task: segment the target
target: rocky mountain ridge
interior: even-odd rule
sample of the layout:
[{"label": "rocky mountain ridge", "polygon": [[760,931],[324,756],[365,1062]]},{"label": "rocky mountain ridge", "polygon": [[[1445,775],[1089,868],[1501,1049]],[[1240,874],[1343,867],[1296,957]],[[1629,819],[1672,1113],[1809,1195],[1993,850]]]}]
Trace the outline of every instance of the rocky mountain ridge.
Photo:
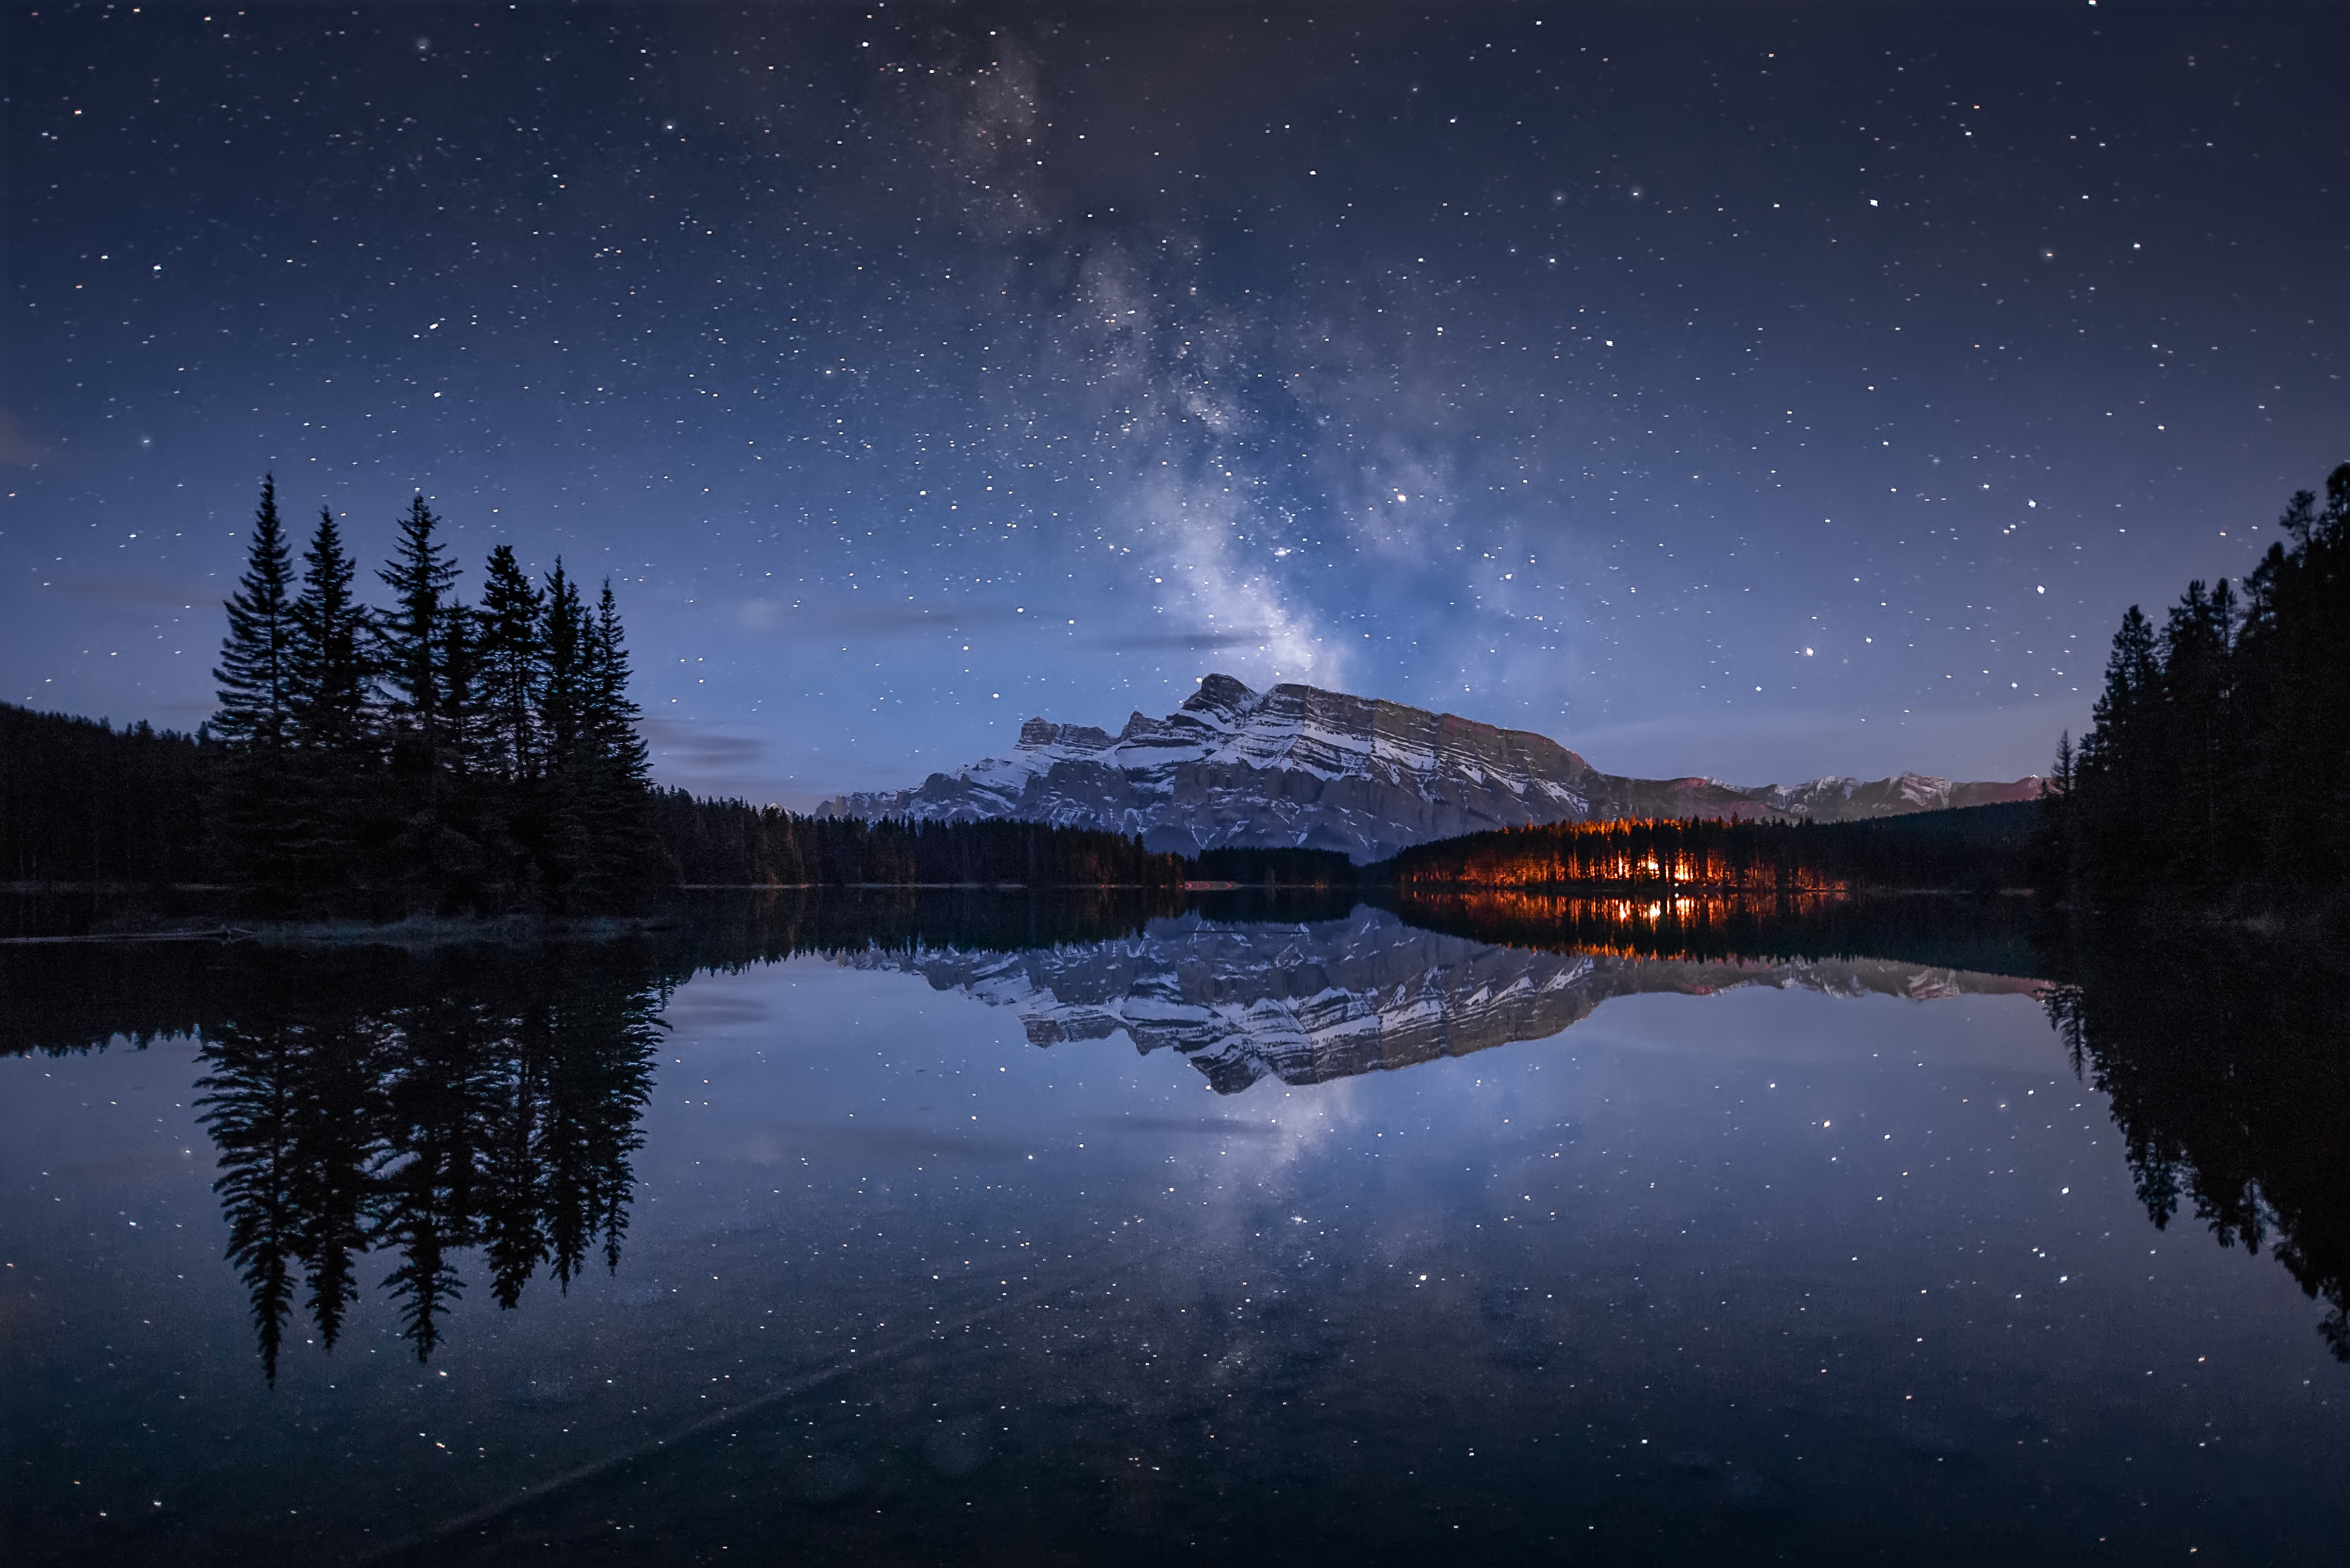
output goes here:
[{"label": "rocky mountain ridge", "polygon": [[1175,713],[1155,720],[1136,711],[1116,736],[1097,727],[1028,720],[1012,753],[931,777],[913,790],[847,794],[823,804],[817,815],[949,821],[1014,818],[1129,833],[1154,848],[1190,854],[1222,846],[1297,846],[1340,850],[1360,864],[1384,858],[1410,845],[1495,827],[1627,815],[1836,821],[2038,796],[2039,780],[1973,784],[1912,774],[1876,782],[1828,777],[1800,785],[1741,788],[1706,778],[1644,780],[1606,774],[1548,736],[1289,682],[1260,694],[1229,675],[1210,675]]}]

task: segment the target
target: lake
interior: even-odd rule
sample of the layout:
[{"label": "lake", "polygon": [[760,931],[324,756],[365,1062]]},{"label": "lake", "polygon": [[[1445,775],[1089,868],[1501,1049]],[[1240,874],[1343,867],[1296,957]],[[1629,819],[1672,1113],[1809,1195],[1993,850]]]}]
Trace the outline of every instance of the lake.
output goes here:
[{"label": "lake", "polygon": [[1796,909],[1178,900],[840,894],[714,897],[665,928],[542,947],[120,941],[0,948],[0,1323],[5,1323],[5,1533],[11,1563],[681,1562],[1760,1561],[2334,1563],[2350,1526],[2344,989],[2320,956],[2197,938],[2085,945],[2012,901]]}]

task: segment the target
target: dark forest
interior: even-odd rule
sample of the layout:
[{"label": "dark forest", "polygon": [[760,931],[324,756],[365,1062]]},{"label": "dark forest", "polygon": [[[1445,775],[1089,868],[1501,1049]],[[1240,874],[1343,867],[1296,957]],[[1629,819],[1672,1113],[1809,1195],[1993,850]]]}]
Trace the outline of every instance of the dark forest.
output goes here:
[{"label": "dark forest", "polygon": [[2350,463],[2330,473],[2322,507],[2313,492],[2293,494],[2280,521],[2288,543],[2273,543],[2257,568],[2240,581],[2191,582],[2159,628],[2133,605],[2116,632],[2092,728],[2077,746],[2060,742],[2042,846],[2043,880],[2108,913],[2127,910],[2147,900],[2251,913],[2294,909],[2339,914],[2350,854]]},{"label": "dark forest", "polygon": [[194,736],[0,706],[0,877],[20,884],[216,884],[234,889],[244,914],[275,919],[395,919],[411,914],[587,916],[640,912],[683,885],[1004,884],[1180,886],[1182,862],[1116,835],[1014,822],[947,825],[828,820],[652,788],[619,617],[608,581],[593,601],[561,565],[534,583],[504,545],[490,552],[478,604],[462,603],[438,519],[419,495],[401,522],[395,557],[378,576],[393,600],[387,610],[361,605],[335,518],[322,512],[297,572],[272,483],[265,482],[217,670],[220,709]]}]

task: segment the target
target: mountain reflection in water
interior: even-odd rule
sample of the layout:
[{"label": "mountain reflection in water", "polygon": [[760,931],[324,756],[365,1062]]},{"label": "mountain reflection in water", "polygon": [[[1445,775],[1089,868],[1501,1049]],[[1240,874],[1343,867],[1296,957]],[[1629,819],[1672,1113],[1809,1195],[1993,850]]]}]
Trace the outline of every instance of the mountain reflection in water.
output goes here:
[{"label": "mountain reflection in water", "polygon": [[[1040,1046],[1105,1039],[1123,1032],[1142,1053],[1168,1047],[1190,1059],[1220,1094],[1238,1094],[1269,1075],[1295,1086],[1557,1035],[1610,998],[1653,992],[1700,995],[1737,986],[1797,988],[1835,995],[1890,994],[1919,1001],[1970,993],[2039,993],[2039,981],[1869,958],[1783,956],[1635,958],[1625,950],[1659,950],[1657,919],[1645,905],[1626,908],[1613,951],[1503,946],[1414,925],[1389,909],[1362,904],[1340,919],[1238,923],[1191,913],[1158,920],[1126,939],[1008,952],[871,948],[837,955],[848,966],[918,973],[933,984],[1017,1010],[1030,1042]],[[1601,927],[1612,906],[1586,904],[1572,911],[1569,936]],[[1677,927],[1699,928],[1701,911],[1684,909]],[[1748,918],[1745,935],[1762,948],[1753,921]]]},{"label": "mountain reflection in water", "polygon": [[2335,1355],[2350,1360],[2345,1280],[2350,1273],[2350,1068],[2342,978],[2309,958],[2270,949],[2034,939],[2033,909],[2019,900],[1617,901],[1499,895],[1368,903],[1240,894],[1140,903],[1118,897],[868,892],[715,898],[673,926],[600,942],[413,949],[183,944],[9,949],[0,964],[0,1047],[65,1053],[179,1035],[201,1040],[199,1103],[218,1157],[218,1192],[267,1375],[297,1313],[331,1348],[359,1292],[359,1259],[383,1253],[403,1339],[428,1358],[471,1269],[506,1308],[541,1270],[562,1291],[592,1262],[619,1270],[665,1004],[691,976],[815,954],[849,970],[902,973],[1015,1012],[1031,1044],[1059,1049],[1125,1034],[1141,1054],[1170,1048],[1226,1096],[1269,1079],[1304,1086],[1558,1035],[1612,998],[1766,987],[1846,997],[2043,996],[2081,1075],[2110,1097],[2140,1197],[2158,1228],[2187,1208],[2225,1245],[2266,1246],[2329,1311],[2322,1329]]}]

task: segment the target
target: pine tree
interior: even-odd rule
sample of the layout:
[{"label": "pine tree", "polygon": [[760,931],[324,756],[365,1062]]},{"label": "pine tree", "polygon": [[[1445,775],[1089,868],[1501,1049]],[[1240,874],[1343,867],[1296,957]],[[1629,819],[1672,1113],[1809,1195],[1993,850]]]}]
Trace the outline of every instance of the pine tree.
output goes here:
[{"label": "pine tree", "polygon": [[265,915],[285,912],[294,894],[295,871],[287,840],[299,794],[286,764],[296,699],[297,628],[293,611],[291,564],[276,503],[274,478],[265,478],[244,571],[234,596],[224,603],[229,627],[215,675],[221,705],[210,726],[227,749],[211,790],[211,827],[214,856],[229,879],[240,885],[246,906]]},{"label": "pine tree", "polygon": [[2334,718],[2350,704],[2350,474],[2348,463],[2329,474],[2324,505],[2310,491],[2293,495],[2279,523],[2289,542],[2274,544],[2238,591],[2229,580],[2190,583],[2158,636],[2135,606],[2116,636],[2095,723],[2077,754],[2066,810],[2084,877],[2109,908],[2126,906],[2150,893],[2342,910],[2340,889],[2350,877],[2350,731]]},{"label": "pine tree", "polygon": [[452,600],[445,610],[440,653],[442,685],[440,715],[441,753],[444,765],[461,778],[477,775],[489,740],[482,700],[482,623],[476,612]]},{"label": "pine tree", "polygon": [[291,717],[294,740],[303,748],[327,754],[342,766],[355,765],[368,742],[369,616],[350,592],[356,568],[343,547],[332,511],[324,507],[311,544],[305,554],[302,589],[293,607],[295,693]]},{"label": "pine tree", "polygon": [[212,721],[212,732],[234,748],[275,751],[287,741],[293,701],[296,625],[293,614],[289,555],[276,509],[273,475],[265,479],[245,566],[235,594],[224,603],[229,626],[214,676],[221,705]]},{"label": "pine tree", "polygon": [[2147,743],[2155,728],[2153,710],[2160,696],[2160,671],[2154,629],[2138,606],[2126,610],[2109,655],[2105,689],[2092,709],[2096,724],[2084,741],[2075,763],[2076,820],[2095,825],[2082,843],[2085,872],[2104,896],[2111,896],[2139,880],[2147,866],[2151,768]]},{"label": "pine tree", "polygon": [[2170,613],[2161,639],[2162,714],[2152,754],[2159,781],[2153,794],[2174,876],[2216,888],[2225,858],[2222,839],[2233,823],[2222,821],[2229,734],[2231,639],[2235,623],[2235,602],[2230,583],[2222,576],[2208,593],[2202,581],[2190,581],[2187,593]]},{"label": "pine tree", "polygon": [[539,770],[541,748],[536,712],[544,677],[541,632],[545,598],[519,566],[511,546],[501,543],[490,554],[479,610],[479,674],[484,732],[484,763],[492,773],[513,784],[535,779]]},{"label": "pine tree", "polygon": [[390,694],[390,714],[396,730],[437,747],[449,712],[448,650],[456,607],[452,592],[459,570],[433,535],[440,523],[420,493],[413,499],[409,515],[401,521],[396,559],[378,576],[395,596],[394,607],[381,618],[381,669]]},{"label": "pine tree", "polygon": [[650,790],[648,750],[638,730],[642,711],[627,692],[630,673],[624,635],[609,578],[603,581],[595,619],[590,673],[591,713],[600,754],[608,760],[613,777],[630,793],[643,796]]},{"label": "pine tree", "polygon": [[592,868],[596,856],[595,809],[596,771],[588,731],[593,625],[577,587],[559,557],[547,583],[542,622],[543,679],[539,693],[539,728],[545,751],[545,806],[539,863],[545,894],[552,907],[562,911],[576,903],[575,887]]},{"label": "pine tree", "polygon": [[352,597],[355,566],[345,551],[331,510],[323,509],[305,559],[302,590],[293,607],[295,680],[291,731],[296,753],[288,759],[290,809],[285,837],[293,895],[316,912],[328,912],[348,903],[353,887],[364,874],[366,820],[377,774],[369,709],[369,612]]},{"label": "pine tree", "polygon": [[649,761],[646,746],[637,729],[641,712],[628,693],[629,668],[624,635],[608,578],[605,580],[595,612],[586,624],[582,711],[576,794],[581,860],[575,873],[576,901],[598,908],[619,908],[644,885],[651,864]]},{"label": "pine tree", "polygon": [[2076,757],[2068,729],[2062,732],[2050,774],[2043,785],[2039,818],[2029,852],[2031,871],[2035,886],[2051,898],[2069,895],[2077,874],[2076,860],[2077,845],[2073,820]]},{"label": "pine tree", "polygon": [[587,701],[588,618],[576,584],[569,578],[559,556],[548,578],[539,643],[543,651],[543,679],[539,692],[539,727],[548,770],[567,768],[578,756],[582,721]]},{"label": "pine tree", "polygon": [[471,819],[475,803],[464,786],[473,700],[471,615],[452,596],[458,570],[434,535],[440,522],[419,493],[402,522],[393,563],[378,575],[394,595],[394,607],[380,618],[379,668],[388,689],[390,732],[390,879],[411,907],[455,907],[470,900],[484,872],[480,844]]}]

